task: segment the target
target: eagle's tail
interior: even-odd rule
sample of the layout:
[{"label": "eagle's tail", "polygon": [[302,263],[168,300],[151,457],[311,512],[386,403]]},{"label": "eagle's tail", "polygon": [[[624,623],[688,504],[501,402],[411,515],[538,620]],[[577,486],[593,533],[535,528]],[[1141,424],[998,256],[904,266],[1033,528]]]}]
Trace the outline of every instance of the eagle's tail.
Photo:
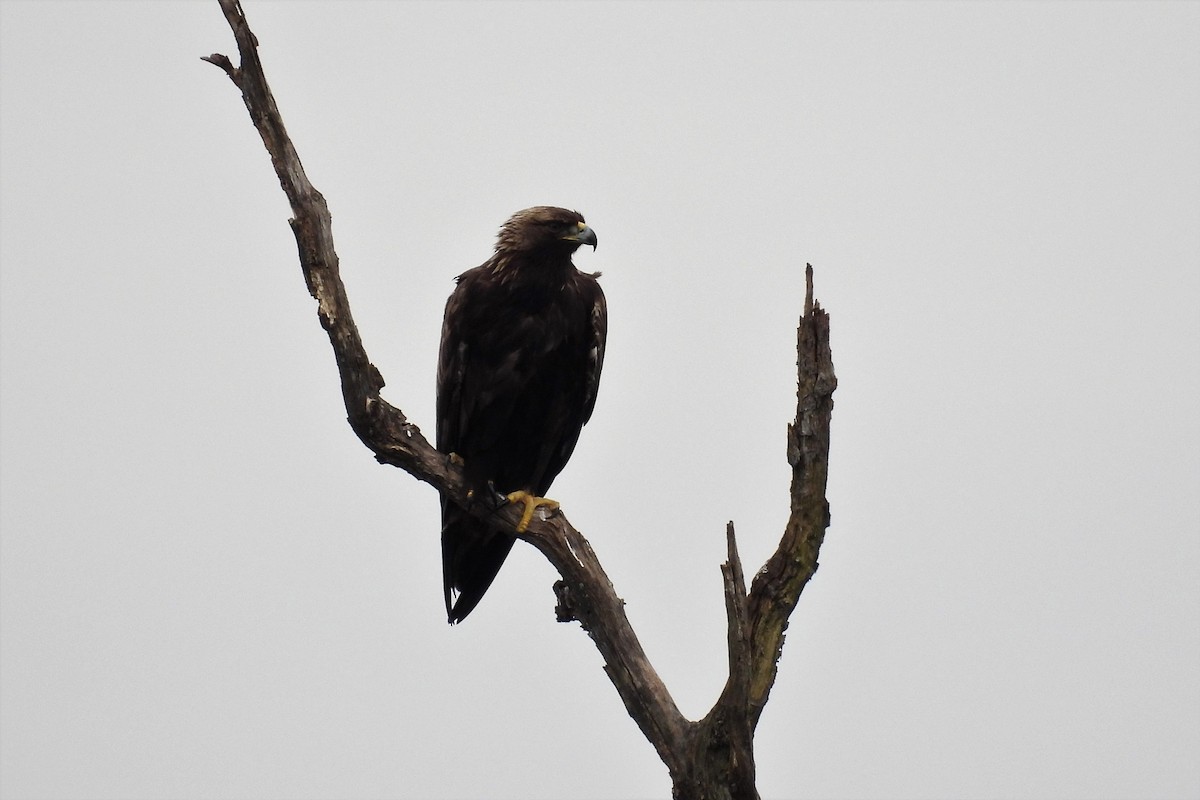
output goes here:
[{"label": "eagle's tail", "polygon": [[441,534],[443,561],[444,593],[449,624],[460,622],[474,609],[490,586],[515,542],[511,534],[491,528],[487,523],[472,516],[454,503],[442,500],[442,529]]}]

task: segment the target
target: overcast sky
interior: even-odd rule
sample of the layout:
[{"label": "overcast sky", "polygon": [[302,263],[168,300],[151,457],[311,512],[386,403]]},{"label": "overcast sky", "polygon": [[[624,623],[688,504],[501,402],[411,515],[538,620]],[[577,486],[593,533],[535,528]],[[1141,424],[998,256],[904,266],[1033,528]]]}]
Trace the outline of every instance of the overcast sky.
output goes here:
[{"label": "overcast sky", "polygon": [[[794,415],[794,340],[806,261],[815,264],[817,297],[830,310],[837,375],[829,494],[833,516],[818,571],[793,616],[776,685],[755,740],[763,798],[1196,798],[1200,782],[1200,4],[554,4],[246,3],[268,77],[310,177],[328,200],[353,311],[389,399],[432,435],[436,341],[452,277],[488,257],[500,222],[535,203],[579,208],[602,244],[575,257],[581,269],[602,271],[611,314],[608,354],[596,414],[552,493],[598,551],[652,660],[688,717],[702,717],[721,690],[726,668],[720,570],[726,520],[735,520],[748,573],[774,549],[788,512],[785,425]],[[669,796],[667,771],[629,718],[580,626],[554,622],[553,571],[533,549],[519,544],[481,606],[461,627],[444,623],[436,493],[398,470],[377,465],[346,425],[333,358],[298,269],[285,199],[234,86],[199,56],[237,50],[216,2],[0,2],[0,263],[2,267],[2,537],[0,543],[0,791],[5,799],[564,798],[631,800]]]}]

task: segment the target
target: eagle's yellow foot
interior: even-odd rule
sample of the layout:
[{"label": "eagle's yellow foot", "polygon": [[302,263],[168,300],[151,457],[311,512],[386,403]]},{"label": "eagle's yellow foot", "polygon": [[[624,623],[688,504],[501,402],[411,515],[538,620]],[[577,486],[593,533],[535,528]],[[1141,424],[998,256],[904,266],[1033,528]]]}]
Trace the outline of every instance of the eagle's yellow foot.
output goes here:
[{"label": "eagle's yellow foot", "polygon": [[517,526],[517,533],[525,532],[529,523],[532,519],[536,509],[540,506],[555,510],[561,506],[558,502],[548,498],[538,497],[523,490],[519,490],[508,494],[506,498],[509,503],[523,502],[524,508],[521,519]]}]

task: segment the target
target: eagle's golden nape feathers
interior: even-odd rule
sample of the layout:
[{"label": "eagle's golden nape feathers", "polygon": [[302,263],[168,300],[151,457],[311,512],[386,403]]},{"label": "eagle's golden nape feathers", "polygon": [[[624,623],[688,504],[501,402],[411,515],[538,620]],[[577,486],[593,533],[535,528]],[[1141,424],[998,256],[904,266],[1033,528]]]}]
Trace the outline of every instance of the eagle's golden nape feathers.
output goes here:
[{"label": "eagle's golden nape feathers", "polygon": [[496,243],[496,253],[527,253],[541,249],[554,247],[556,242],[564,244],[572,251],[582,245],[589,245],[595,250],[598,243],[595,231],[589,227],[581,214],[567,209],[545,206],[538,206],[525,209],[514,214],[501,227]]},{"label": "eagle's golden nape feathers", "polygon": [[510,493],[505,497],[509,503],[524,503],[524,510],[516,529],[518,533],[524,533],[532,519],[534,514],[539,507],[544,507],[552,511],[560,508],[560,503],[551,499],[537,496],[523,490],[519,490]]}]

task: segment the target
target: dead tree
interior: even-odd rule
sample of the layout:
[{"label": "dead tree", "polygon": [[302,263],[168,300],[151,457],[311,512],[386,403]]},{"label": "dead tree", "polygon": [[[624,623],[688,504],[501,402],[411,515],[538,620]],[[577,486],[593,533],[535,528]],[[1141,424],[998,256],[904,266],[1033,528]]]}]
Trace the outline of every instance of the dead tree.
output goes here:
[{"label": "dead tree", "polygon": [[381,399],[382,376],[368,358],[352,318],[331,234],[331,217],[324,199],[308,180],[265,79],[254,36],[237,0],[218,0],[239,46],[240,66],[218,53],[203,58],[224,70],[237,87],[268,152],[294,215],[289,221],[296,238],[302,270],[334,352],[350,427],[381,463],[399,467],[479,515],[491,514],[547,557],[562,578],[555,585],[558,621],[579,621],[606,661],[604,668],[630,714],[670,770],[675,800],[756,800],[753,734],[773,684],[789,617],[813,572],[830,515],[825,495],[833,391],[836,386],[829,345],[829,317],[813,299],[811,264],[807,269],[805,308],[798,330],[798,397],[796,418],[787,428],[787,459],[792,469],[791,512],[779,547],[757,574],[747,592],[731,522],[727,526],[728,561],[721,566],[728,625],[729,679],[711,711],[699,722],[685,719],[649,661],[626,616],[623,605],[587,540],[560,513],[532,523],[524,534],[516,531],[519,514],[512,506],[493,511],[467,501],[467,488],[461,468],[433,447],[400,410]]}]

